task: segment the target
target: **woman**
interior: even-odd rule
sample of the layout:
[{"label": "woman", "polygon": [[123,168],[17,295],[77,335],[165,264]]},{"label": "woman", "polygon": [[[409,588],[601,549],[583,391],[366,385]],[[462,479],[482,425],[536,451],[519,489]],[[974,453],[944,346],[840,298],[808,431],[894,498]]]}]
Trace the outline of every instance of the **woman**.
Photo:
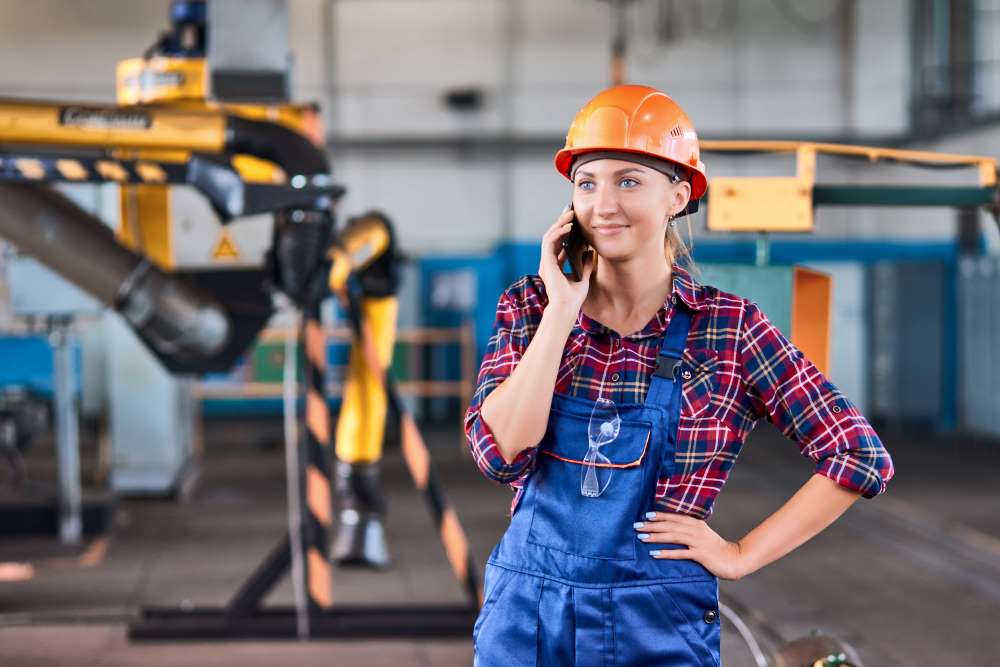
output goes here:
[{"label": "woman", "polygon": [[[484,604],[473,631],[477,665],[719,665],[718,578],[736,580],[776,560],[819,533],[859,498],[879,495],[893,475],[892,461],[875,432],[858,410],[768,319],[754,302],[697,282],[679,260],[692,261],[674,225],[707,190],[695,130],[681,108],[662,92],[643,86],[619,86],[600,93],[580,110],[555,161],[557,169],[573,183],[572,204],[544,234],[538,274],[519,278],[500,298],[495,326],[465,421],[467,439],[482,474],[515,489],[509,527],[491,554],[485,574]],[[749,431],[761,416],[772,422],[816,464],[815,473],[782,507],[737,542],[722,538],[705,522]],[[579,283],[564,275],[562,241],[572,227],[573,218],[596,255],[586,255]]]}]

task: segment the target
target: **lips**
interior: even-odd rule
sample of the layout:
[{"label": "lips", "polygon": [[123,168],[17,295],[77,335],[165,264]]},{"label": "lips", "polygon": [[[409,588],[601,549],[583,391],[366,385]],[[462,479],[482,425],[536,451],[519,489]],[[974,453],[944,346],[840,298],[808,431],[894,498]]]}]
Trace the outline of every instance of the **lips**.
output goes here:
[{"label": "lips", "polygon": [[592,227],[592,229],[595,234],[606,235],[610,235],[618,233],[629,227],[626,225],[622,225],[612,224],[610,225],[600,225]]}]

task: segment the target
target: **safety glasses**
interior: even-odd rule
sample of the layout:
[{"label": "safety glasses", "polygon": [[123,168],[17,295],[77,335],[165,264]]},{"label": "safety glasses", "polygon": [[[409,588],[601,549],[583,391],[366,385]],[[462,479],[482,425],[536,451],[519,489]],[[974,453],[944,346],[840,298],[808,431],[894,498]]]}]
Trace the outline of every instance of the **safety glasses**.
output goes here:
[{"label": "safety glasses", "polygon": [[614,402],[605,398],[598,398],[592,410],[588,427],[588,436],[589,448],[584,460],[581,476],[581,494],[585,497],[598,497],[606,490],[610,482],[613,470],[610,459],[600,452],[600,448],[615,440],[619,434],[621,421]]}]

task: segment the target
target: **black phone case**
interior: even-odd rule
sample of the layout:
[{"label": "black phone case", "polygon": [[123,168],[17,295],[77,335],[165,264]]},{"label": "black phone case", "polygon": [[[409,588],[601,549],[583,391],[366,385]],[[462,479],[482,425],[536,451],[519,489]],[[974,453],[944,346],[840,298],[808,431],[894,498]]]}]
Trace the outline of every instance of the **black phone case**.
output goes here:
[{"label": "black phone case", "polygon": [[[587,246],[587,244],[581,232],[579,223],[574,216],[572,220],[572,227],[563,240],[563,247],[571,270],[570,275],[573,281],[578,282],[582,279],[582,271],[583,253]],[[570,204],[570,210],[572,210],[572,204]]]}]

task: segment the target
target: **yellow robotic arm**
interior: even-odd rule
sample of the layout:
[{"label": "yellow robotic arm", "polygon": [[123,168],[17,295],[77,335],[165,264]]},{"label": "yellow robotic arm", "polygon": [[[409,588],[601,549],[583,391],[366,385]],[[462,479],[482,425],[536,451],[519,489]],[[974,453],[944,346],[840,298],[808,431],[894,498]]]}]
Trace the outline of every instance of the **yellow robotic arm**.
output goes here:
[{"label": "yellow robotic arm", "polygon": [[[388,398],[384,378],[391,361],[396,332],[398,309],[398,259],[391,222],[383,215],[372,212],[349,220],[328,256],[331,262],[329,286],[346,307],[358,309],[356,315],[362,329],[361,336],[373,344],[367,346],[359,340],[352,344],[336,432],[336,466],[335,483],[340,512],[339,529],[332,556],[342,564],[362,564],[381,568],[389,564],[382,523],[385,506],[380,490],[379,475],[388,409]],[[349,296],[348,289],[357,290]]]}]

